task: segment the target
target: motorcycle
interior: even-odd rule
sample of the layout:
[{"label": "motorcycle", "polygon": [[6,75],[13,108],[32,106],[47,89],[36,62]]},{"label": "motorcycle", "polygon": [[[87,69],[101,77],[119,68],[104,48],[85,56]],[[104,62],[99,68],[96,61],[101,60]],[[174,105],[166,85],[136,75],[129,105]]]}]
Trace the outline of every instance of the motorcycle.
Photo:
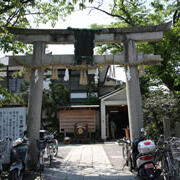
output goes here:
[{"label": "motorcycle", "polygon": [[156,168],[154,160],[154,153],[156,148],[155,144],[152,140],[148,139],[144,136],[144,129],[141,129],[141,135],[140,137],[135,139],[132,144],[132,168],[137,171],[138,176],[142,179],[152,180],[157,178],[160,176],[161,172],[161,170]]},{"label": "motorcycle", "polygon": [[29,158],[28,150],[29,144],[29,141],[25,134],[23,138],[19,138],[13,142],[13,143],[10,156],[10,165],[8,179],[11,180],[21,180],[23,179],[23,175]]}]

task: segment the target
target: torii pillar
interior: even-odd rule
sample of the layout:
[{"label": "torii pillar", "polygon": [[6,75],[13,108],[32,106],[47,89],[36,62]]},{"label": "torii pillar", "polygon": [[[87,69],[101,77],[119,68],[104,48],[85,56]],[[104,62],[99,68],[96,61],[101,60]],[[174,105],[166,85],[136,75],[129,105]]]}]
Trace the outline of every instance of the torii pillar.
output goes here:
[{"label": "torii pillar", "polygon": [[[127,95],[128,113],[130,130],[130,134],[131,140],[133,140],[139,136],[139,131],[142,127],[143,129],[143,118],[141,96],[139,81],[139,73],[137,67],[138,66],[130,66],[125,68],[126,78],[126,91]],[[129,63],[137,62],[137,55],[136,51],[135,42],[132,40],[128,39],[123,42],[124,48],[124,57],[126,62]],[[128,76],[129,74],[129,78]]]},{"label": "torii pillar", "polygon": [[[42,69],[36,69],[36,68],[31,70],[30,83],[30,89],[28,107],[27,129],[29,140],[30,138],[31,146],[29,146],[29,150],[30,154],[33,154],[36,148],[36,152],[38,152],[37,147],[37,143],[36,141],[39,137],[39,132],[41,125],[41,113],[42,103],[43,83],[43,78],[44,70]],[[32,65],[36,66],[40,66],[44,63],[43,62],[45,55],[45,43],[40,41],[33,43],[33,52]],[[38,156],[34,155],[35,156],[31,156],[31,165],[30,163],[31,168],[34,167],[36,167],[36,162],[38,162]]]}]

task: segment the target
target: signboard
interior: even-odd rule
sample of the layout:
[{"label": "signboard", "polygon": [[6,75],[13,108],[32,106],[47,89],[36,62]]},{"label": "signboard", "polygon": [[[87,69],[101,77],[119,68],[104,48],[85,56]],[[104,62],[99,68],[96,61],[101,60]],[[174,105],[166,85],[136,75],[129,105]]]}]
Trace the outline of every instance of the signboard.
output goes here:
[{"label": "signboard", "polygon": [[9,137],[13,139],[11,140],[14,140],[18,138],[23,136],[23,133],[26,129],[26,107],[12,107],[7,108],[0,108],[0,139],[3,139],[8,136]]}]

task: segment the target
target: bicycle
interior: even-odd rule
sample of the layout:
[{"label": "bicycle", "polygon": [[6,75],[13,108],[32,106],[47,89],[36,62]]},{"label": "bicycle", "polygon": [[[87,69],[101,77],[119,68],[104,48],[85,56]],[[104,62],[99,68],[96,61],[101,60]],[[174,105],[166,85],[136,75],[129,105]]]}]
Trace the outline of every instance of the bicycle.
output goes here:
[{"label": "bicycle", "polygon": [[46,145],[46,140],[44,139],[40,139],[38,140],[37,141],[37,145],[39,152],[39,159],[38,163],[39,163],[40,176],[41,178],[42,173],[44,170],[44,156]]},{"label": "bicycle", "polygon": [[[157,148],[155,158],[156,165],[159,165],[162,170],[162,175],[164,179],[165,180],[174,180],[178,177],[180,173],[180,169],[179,168],[180,162],[178,162],[173,154],[173,148],[172,148],[174,145],[174,138],[170,138],[166,140],[165,139],[162,135],[161,135],[159,139],[157,144]],[[180,138],[179,140],[179,146],[180,144]],[[179,155],[180,157],[180,153],[179,151]]]},{"label": "bicycle", "polygon": [[122,148],[122,152],[123,158],[125,161],[125,162],[124,166],[129,166],[129,170],[132,171],[133,167],[132,152],[131,147],[131,143],[130,139],[123,138],[125,139],[122,140],[123,145]]},{"label": "bicycle", "polygon": [[57,156],[58,150],[58,143],[56,139],[54,139],[54,135],[48,135],[50,136],[46,137],[46,141],[47,145],[46,150],[47,148],[47,154],[49,161],[51,167],[52,163],[53,158]]}]

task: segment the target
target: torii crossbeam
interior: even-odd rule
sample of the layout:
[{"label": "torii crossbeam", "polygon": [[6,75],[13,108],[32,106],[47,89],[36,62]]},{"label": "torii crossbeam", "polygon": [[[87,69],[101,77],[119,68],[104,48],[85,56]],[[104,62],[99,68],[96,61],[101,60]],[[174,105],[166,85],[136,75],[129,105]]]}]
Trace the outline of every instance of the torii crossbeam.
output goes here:
[{"label": "torii crossbeam", "polygon": [[[113,42],[123,43],[124,47],[123,53],[118,55],[100,56],[94,56],[94,62],[95,66],[86,66],[86,67],[79,65],[79,69],[92,68],[104,64],[118,64],[127,67],[125,71],[131,74],[131,78],[127,78],[126,86],[128,107],[129,123],[130,127],[131,139],[132,140],[138,136],[140,128],[143,128],[143,120],[141,96],[139,84],[139,79],[137,66],[143,64],[154,64],[159,63],[163,60],[157,55],[149,55],[137,54],[135,44],[136,42],[157,41],[163,37],[163,32],[169,29],[171,24],[169,23],[154,26],[123,28],[108,28],[102,29],[95,34],[95,38],[94,40],[96,44],[103,44]],[[73,55],[49,55],[45,54],[45,44],[74,44],[74,38],[73,31],[69,30],[57,30],[25,29],[11,28],[7,30],[14,35],[14,39],[30,44],[33,44],[33,55],[21,56],[10,56],[10,65],[26,66],[31,67],[31,73],[30,90],[28,110],[28,135],[30,139],[39,139],[40,120],[42,100],[43,73],[45,68],[53,64],[73,68]],[[106,124],[105,115],[102,106],[101,115],[101,138],[106,140]],[[32,141],[32,145],[30,149],[31,154],[36,148],[35,141]],[[32,162],[37,162],[35,156],[32,156]]]}]

